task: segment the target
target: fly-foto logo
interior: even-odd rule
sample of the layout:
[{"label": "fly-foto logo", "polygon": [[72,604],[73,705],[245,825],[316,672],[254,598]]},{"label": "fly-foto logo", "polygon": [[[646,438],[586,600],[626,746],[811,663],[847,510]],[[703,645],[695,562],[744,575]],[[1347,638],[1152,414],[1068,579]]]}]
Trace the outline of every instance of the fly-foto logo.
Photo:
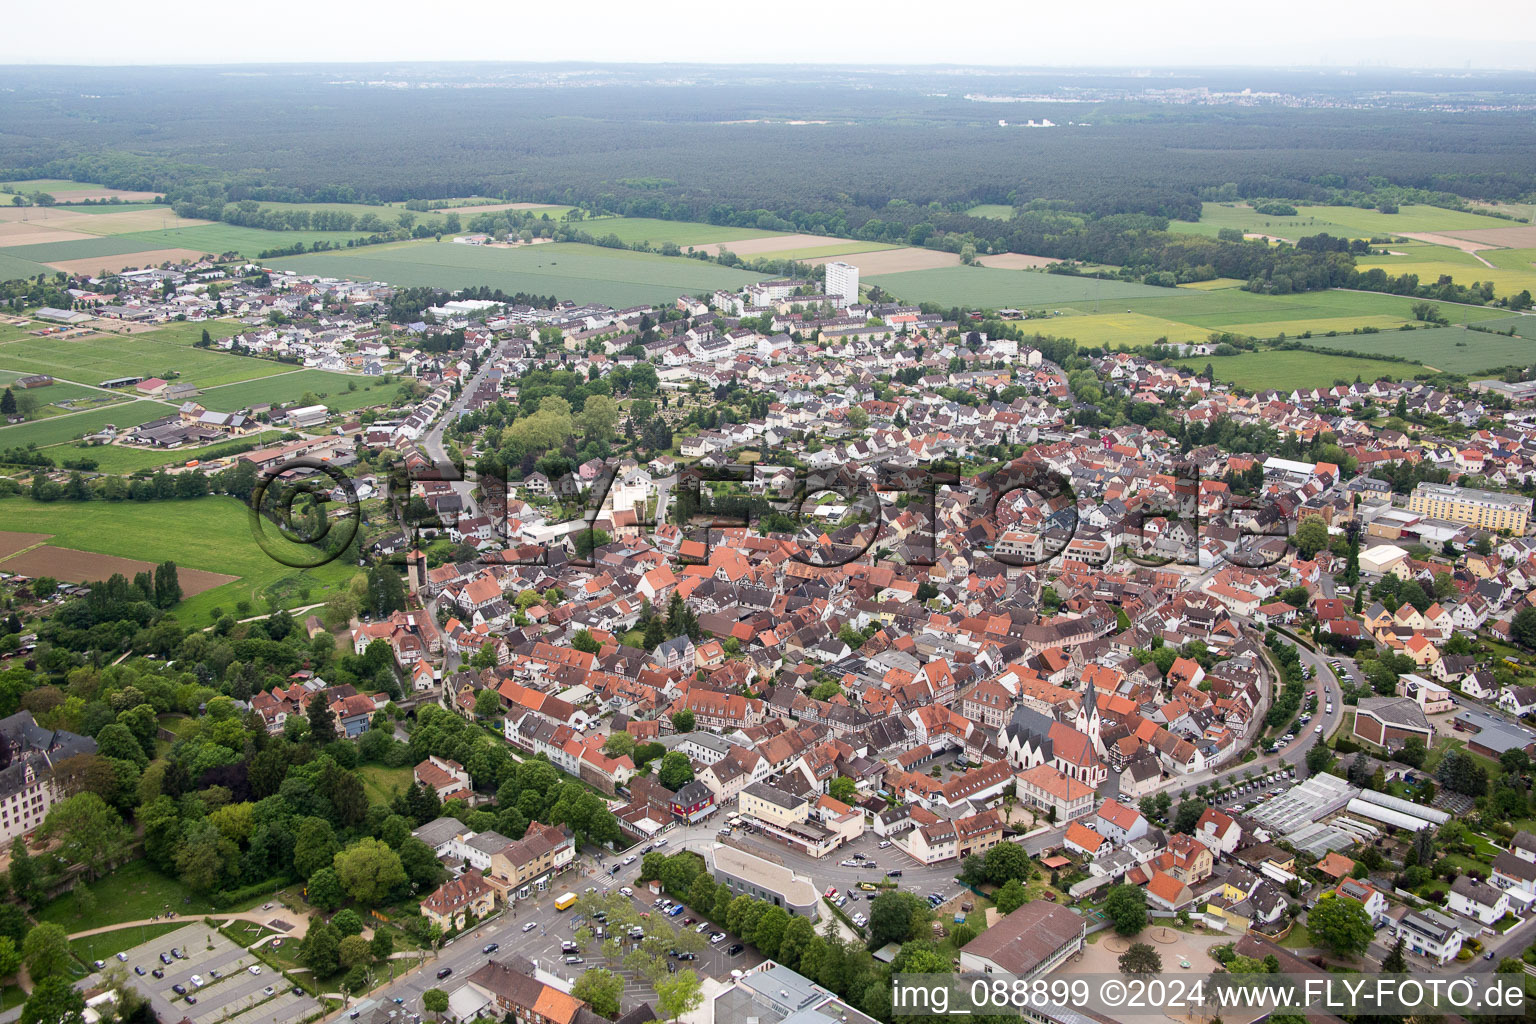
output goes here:
[{"label": "fly-foto logo", "polygon": [[[502,476],[418,460],[393,466],[384,484],[384,513],[398,532],[383,557],[403,565],[411,552],[443,536],[476,549],[479,560],[506,565],[550,565],[554,550],[560,563],[585,567],[615,521],[622,518],[627,540],[638,539],[669,521],[696,544],[677,551],[680,564],[706,564],[727,529],[760,529],[794,539],[793,560],[823,568],[888,558],[916,567],[934,566],[943,554],[981,554],[1011,568],[1030,568],[1068,559],[1099,567],[1118,555],[1141,567],[1208,566],[1220,558],[1247,570],[1271,566],[1290,556],[1290,518],[1280,505],[1233,497],[1223,503],[1219,543],[1207,544],[1199,468],[1179,463],[1151,476],[1116,505],[1081,503],[1068,476],[1038,461],[1020,460],[982,474],[967,475],[955,463],[842,465],[804,471],[747,464],[695,465],[659,482],[610,466],[567,473],[529,497],[551,500],[566,518],[554,521],[530,513],[515,517],[523,529],[514,532],[509,505],[519,486]],[[265,470],[251,499],[252,534],[270,556],[286,565],[309,569],[354,552],[363,522],[357,489],[342,471],[321,460],[299,458]],[[1099,522],[1084,529],[1084,506]]]}]

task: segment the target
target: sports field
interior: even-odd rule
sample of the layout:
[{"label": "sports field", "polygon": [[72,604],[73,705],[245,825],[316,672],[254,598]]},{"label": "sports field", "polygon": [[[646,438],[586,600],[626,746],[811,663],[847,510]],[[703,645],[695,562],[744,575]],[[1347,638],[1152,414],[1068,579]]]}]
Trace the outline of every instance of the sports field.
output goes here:
[{"label": "sports field", "polygon": [[306,273],[366,280],[378,280],[401,286],[433,286],[454,289],[483,285],[510,293],[523,292],[585,302],[602,302],[618,307],[673,301],[681,294],[696,294],[722,288],[738,289],[765,276],[684,257],[671,257],[572,243],[559,243],[517,248],[497,248],[446,242],[403,243],[344,252],[310,254],[268,261],[272,267]]},{"label": "sports field", "polygon": [[1266,351],[1227,357],[1193,357],[1176,361],[1178,365],[1190,367],[1198,372],[1207,364],[1211,365],[1218,380],[1231,382],[1254,391],[1270,389],[1289,391],[1298,387],[1319,387],[1331,385],[1337,381],[1353,382],[1357,376],[1367,381],[1388,377],[1397,378],[1411,375],[1417,368],[1379,360],[1324,355],[1303,351]]},{"label": "sports field", "polygon": [[[287,607],[305,603],[299,588],[308,588],[310,602],[326,600],[332,587],[349,579],[356,569],[337,561],[314,569],[298,570],[273,559],[253,537],[247,507],[231,497],[211,497],[182,501],[144,502],[57,502],[45,504],[20,496],[0,500],[0,529],[51,534],[53,546],[154,562],[173,560],[180,566],[240,576],[239,580],[209,589],[175,607],[175,615],[190,625],[207,625],[214,606],[234,614],[236,600],[254,601],[253,612],[265,610],[260,596],[274,587]],[[274,549],[286,557],[306,553],[281,544]]]},{"label": "sports field", "polygon": [[1401,356],[1440,370],[1457,373],[1476,373],[1510,365],[1529,366],[1536,358],[1536,341],[1517,336],[1513,338],[1455,326],[1404,331],[1385,331],[1377,334],[1313,337],[1307,341],[1308,345],[1345,351]]},{"label": "sports field", "polygon": [[239,357],[218,351],[199,349],[167,338],[158,332],[121,336],[93,335],[75,339],[31,338],[0,343],[0,369],[29,373],[44,373],[90,385],[112,378],[132,376],[151,377],[179,373],[175,381],[210,386],[266,376],[282,371],[284,365],[268,360]]},{"label": "sports field", "polygon": [[[1129,299],[1148,299],[1171,294],[1171,290],[1118,281],[1038,272],[957,266],[871,276],[861,283],[877,285],[905,302],[930,302],[974,308],[1033,307],[1039,306],[1110,302],[1126,307]],[[1083,312],[1094,312],[1090,305]]]}]

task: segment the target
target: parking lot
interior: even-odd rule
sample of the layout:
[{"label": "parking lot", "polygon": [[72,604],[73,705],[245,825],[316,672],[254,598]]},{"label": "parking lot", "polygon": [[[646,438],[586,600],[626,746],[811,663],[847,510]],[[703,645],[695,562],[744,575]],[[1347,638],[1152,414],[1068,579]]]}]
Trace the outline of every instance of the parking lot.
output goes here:
[{"label": "parking lot", "polygon": [[[105,963],[127,971],[134,986],[149,999],[156,1014],[162,1021],[177,1021],[185,1017],[197,1024],[228,1022],[232,1024],[292,1024],[320,1011],[320,1004],[308,994],[294,994],[290,981],[209,925],[192,924],[128,950]],[[90,988],[98,979],[95,973],[82,981],[80,986]],[[187,994],[176,992],[177,985]]]}]

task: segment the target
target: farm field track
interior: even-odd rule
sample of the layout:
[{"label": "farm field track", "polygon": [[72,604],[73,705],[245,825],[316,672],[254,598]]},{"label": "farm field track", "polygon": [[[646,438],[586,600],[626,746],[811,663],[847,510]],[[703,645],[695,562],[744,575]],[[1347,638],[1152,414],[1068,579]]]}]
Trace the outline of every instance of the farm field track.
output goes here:
[{"label": "farm field track", "polygon": [[[1433,246],[1437,247],[1441,258],[1448,258],[1447,250],[1458,251],[1469,255],[1498,247],[1492,244],[1459,238],[1448,234],[1417,232],[1404,233],[1404,237]],[[1473,262],[1482,263],[1483,261],[1474,256]],[[1426,251],[1417,248],[1413,251]],[[1399,244],[1393,248],[1402,248]]]},{"label": "farm field track", "polygon": [[683,257],[669,257],[574,243],[559,243],[517,248],[494,248],[445,242],[424,242],[371,247],[364,250],[310,254],[267,261],[270,267],[310,274],[383,281],[399,286],[432,286],[454,289],[482,285],[513,293],[518,291],[584,302],[603,302],[619,308],[648,303],[675,301],[678,295],[741,287],[765,276]]},{"label": "farm field track", "polygon": [[1536,247],[1536,225],[1522,225],[1468,230],[1452,230],[1439,232],[1467,241],[1505,248],[1527,248]]},{"label": "farm field track", "polygon": [[1036,269],[1048,266],[1061,261],[1052,258],[1016,253],[1000,253],[980,257],[976,260],[984,267],[1013,270]]},{"label": "farm field track", "polygon": [[[154,571],[155,563],[44,544],[26,551],[0,559],[0,570],[32,577],[48,576],[69,582],[80,583],[103,580],[118,572],[130,579],[138,572]],[[178,578],[186,598],[238,580],[237,576],[178,566]]]},{"label": "farm field track", "polygon": [[1536,341],[1519,336],[1507,337],[1457,326],[1359,335],[1315,336],[1305,341],[1307,345],[1350,352],[1398,356],[1453,373],[1477,373],[1511,365],[1528,366],[1536,355]]},{"label": "farm field track", "polygon": [[[933,253],[937,256],[949,256],[957,265],[936,269],[927,269],[871,276],[867,281],[908,302],[926,301],[977,308],[1030,307],[1044,304],[1079,304],[1101,300],[1129,305],[1129,300],[1166,296],[1172,290],[1132,283],[1068,275],[959,266],[955,254]],[[928,251],[907,249],[877,256]],[[1185,298],[1197,300],[1204,297],[1193,293]]]},{"label": "farm field track", "polygon": [[[305,603],[299,589],[309,590],[311,601],[323,601],[354,574],[355,567],[334,562],[310,569],[295,568],[275,559],[253,536],[248,507],[232,497],[213,497],[176,501],[130,502],[37,502],[28,497],[17,496],[0,501],[0,529],[24,532],[52,532],[51,546],[152,563],[175,560],[186,588],[189,569],[219,568],[208,576],[233,575],[239,578],[200,592],[175,607],[176,617],[186,625],[207,625],[215,608],[231,610],[238,599],[257,599],[267,592],[278,593],[285,608]],[[308,549],[271,540],[274,535],[268,523],[268,545],[286,560],[295,561],[309,553]],[[104,574],[97,568],[91,578],[100,579]]]},{"label": "farm field track", "polygon": [[31,533],[7,531],[0,531],[0,559],[7,558],[19,552],[50,539],[52,535],[44,533]]},{"label": "farm field track", "polygon": [[125,269],[140,269],[165,263],[179,263],[192,262],[202,258],[204,251],[181,248],[139,250],[116,255],[82,258],[50,262],[48,266],[74,274],[93,274],[99,271],[115,272]]}]

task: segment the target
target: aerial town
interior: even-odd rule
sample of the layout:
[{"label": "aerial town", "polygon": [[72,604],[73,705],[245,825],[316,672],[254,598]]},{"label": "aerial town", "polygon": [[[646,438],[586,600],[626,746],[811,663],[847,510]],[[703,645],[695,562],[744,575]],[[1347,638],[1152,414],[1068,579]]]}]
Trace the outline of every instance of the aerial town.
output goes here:
[{"label": "aerial town", "polygon": [[[75,311],[37,310],[34,323],[223,324],[210,349],[387,381],[412,403],[335,412],[319,401],[257,404],[217,413],[164,377],[101,381],[165,403],[169,414],[87,438],[90,450],[180,450],[283,428],[282,441],[90,488],[103,501],[169,480],[177,495],[230,493],[240,477],[300,491],[339,530],[363,586],[255,630],[216,608],[208,636],[236,638],[219,685],[205,636],[169,637],[113,684],[121,725],[80,736],[80,711],[12,696],[3,842],[81,847],[82,797],[111,818],[144,798],[145,850],[210,907],[87,970],[202,971],[146,998],[159,1020],[205,1019],[175,1004],[218,999],[218,1019],[296,1021],[331,1012],[385,1024],[399,1012],[541,1021],[714,1021],[724,1015],[889,1020],[889,997],[858,987],[889,972],[957,969],[1033,977],[1274,962],[1286,970],[1521,971],[1535,957],[1536,839],[1528,786],[1536,744],[1536,678],[1522,682],[1536,633],[1536,541],[1528,537],[1536,466],[1536,387],[1490,379],[1447,391],[1404,378],[1254,394],[1171,364],[1201,361],[1214,346],[1187,346],[1171,360],[1076,348],[988,314],[874,302],[851,265],[636,308],[450,299],[393,320],[393,287],[207,261],[79,284]],[[326,744],[314,795],[341,791],[325,772],[402,779],[391,793],[326,796],[326,812],[264,808],[292,785],[257,782],[264,753],[195,781],[179,752],[217,740],[149,714],[151,746],[141,751],[133,702],[164,687],[178,650],[207,670],[195,707],[261,752]],[[156,848],[155,800],[182,844],[214,822],[216,860],[257,856],[250,814],[293,822],[286,858],[263,846],[265,895],[241,890],[232,871]],[[88,648],[97,641],[29,623],[10,632],[6,660]],[[150,757],[131,797],[61,771]],[[81,472],[35,468],[21,490],[68,504]],[[51,884],[83,886],[122,855],[97,849]],[[6,574],[9,607],[38,609],[28,575]],[[96,602],[97,589],[52,581],[55,601]],[[191,810],[167,799],[219,778]],[[264,650],[291,636],[301,662]]]}]

